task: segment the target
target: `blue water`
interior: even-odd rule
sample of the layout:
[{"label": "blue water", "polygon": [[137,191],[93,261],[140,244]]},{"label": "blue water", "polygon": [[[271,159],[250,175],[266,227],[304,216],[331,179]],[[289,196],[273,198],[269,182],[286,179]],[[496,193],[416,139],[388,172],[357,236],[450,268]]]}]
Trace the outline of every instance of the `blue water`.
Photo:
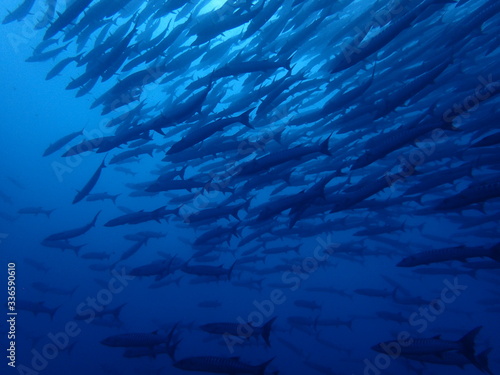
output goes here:
[{"label": "blue water", "polygon": [[[0,256],[6,288],[8,263],[15,263],[17,312],[14,339],[7,339],[6,308],[1,326],[3,354],[15,340],[15,369],[3,355],[1,373],[38,374],[178,374],[187,372],[172,365],[182,359],[201,356],[234,357],[254,366],[272,359],[265,374],[473,374],[499,371],[499,269],[490,257],[449,261],[407,268],[396,267],[403,258],[422,251],[461,246],[476,247],[483,254],[498,242],[498,141],[484,147],[470,147],[487,136],[498,133],[500,10],[495,1],[473,0],[448,5],[433,0],[403,2],[405,12],[394,11],[386,25],[371,16],[399,6],[375,1],[282,1],[265,3],[264,10],[277,9],[253,36],[242,38],[251,21],[220,33],[198,47],[191,45],[197,36],[186,35],[230,2],[212,0],[189,3],[153,21],[141,21],[129,47],[153,28],[151,39],[184,23],[186,30],[162,55],[127,72],[120,70],[105,82],[98,81],[88,94],[78,97],[65,87],[87,69],[72,63],[49,81],[45,75],[62,59],[91,51],[102,26],[81,46],[75,37],[65,52],[41,62],[25,62],[43,38],[47,28],[34,29],[34,20],[46,10],[45,1],[35,1],[29,15],[0,27],[1,145]],[[85,139],[116,136],[117,128],[104,125],[140,104],[145,105],[134,123],[140,125],[174,112],[208,86],[202,82],[194,90],[186,87],[241,57],[248,61],[292,62],[260,71],[216,77],[200,107],[161,130],[148,132],[157,149],[120,165],[109,162],[139,136],[105,152],[86,152],[66,158],[62,154]],[[431,362],[444,360],[449,353],[462,358],[464,366],[429,363],[429,359],[379,353],[372,346],[404,336],[455,341],[479,325],[483,327],[475,339],[476,367],[456,349],[430,353]],[[102,94],[134,72],[171,62],[183,52],[202,51],[143,89],[138,100],[102,116],[103,105],[88,109]],[[152,352],[141,358],[124,358],[126,348],[103,345],[103,339],[125,333],[153,333],[166,338],[175,325],[169,346],[180,340],[173,355],[152,354],[155,346],[143,346]],[[372,48],[380,27],[390,28],[413,10],[430,2],[407,26],[359,62],[336,69],[352,37],[366,38],[359,49]],[[181,153],[169,156],[165,153],[188,133],[220,118],[235,117],[252,108],[250,127],[234,122]],[[129,184],[149,182],[138,190],[142,192],[162,175],[186,168],[184,176],[170,176],[168,180],[192,180],[205,183],[204,188],[181,189],[135,198]],[[263,337],[229,337],[205,332],[200,326],[211,323],[233,323],[257,331],[274,316],[267,346]],[[431,122],[428,130],[357,169],[355,161],[369,151],[376,154],[385,140]],[[68,243],[83,247],[77,252],[44,246],[40,243],[49,235],[87,225],[100,210],[96,225]],[[126,213],[161,209],[180,210],[143,223],[107,227],[105,223]],[[449,209],[438,204],[486,180],[497,184],[493,193],[475,192],[473,202]],[[71,202],[104,160],[106,165],[91,193],[120,194],[113,200]],[[153,289],[156,276],[126,276],[135,268],[155,261],[170,265],[160,279],[173,283]],[[254,166],[250,160],[309,148],[314,150],[250,173],[239,170]],[[149,2],[130,1],[127,10],[113,13],[109,36]],[[143,231],[160,232],[126,260],[120,258],[135,242],[123,237]],[[239,205],[234,216],[224,214],[201,223],[191,221],[190,213]],[[234,267],[229,276],[211,277],[184,272],[193,265]],[[453,169],[459,174],[440,184],[405,196],[405,191],[434,174],[436,179]],[[51,155],[42,157],[47,147],[65,135],[84,129],[83,133]],[[297,199],[268,218],[259,217],[278,200]],[[228,233],[198,245],[195,239],[220,227]],[[382,187],[354,204],[348,204],[356,192],[378,185]],[[348,101],[333,112],[322,112],[333,95]],[[53,211],[49,217],[18,212],[31,206]],[[93,320],[90,314],[122,306],[120,313]],[[0,19],[21,4],[18,0],[3,2]],[[61,40],[44,51],[64,45],[62,38],[81,16],[55,36]],[[229,18],[249,14],[246,6],[221,15]],[[137,49],[129,48],[121,68],[139,55]],[[215,154],[210,150],[234,141],[232,149]],[[241,264],[250,248],[260,259]],[[100,252],[108,259],[85,259],[85,254]],[[347,100],[350,90],[365,86],[364,92]],[[329,137],[327,154],[314,149]],[[64,2],[58,1],[55,19],[66,10]],[[488,368],[480,354],[490,348]],[[289,249],[277,255],[265,252],[275,248]],[[490,5],[488,18],[476,12]],[[217,301],[214,307],[198,306],[205,301]],[[243,245],[239,242],[258,232],[254,239]],[[312,190],[324,178],[325,189]],[[262,3],[249,1],[253,12]],[[116,167],[127,167],[134,175],[124,173]],[[209,259],[196,259],[203,250]],[[436,77],[425,76],[442,67]],[[52,309],[54,316],[36,309]],[[425,151],[416,138],[431,148]],[[206,55],[218,46],[217,55]],[[442,121],[447,112],[453,121]],[[312,199],[300,200],[313,191]],[[452,123],[458,130],[445,130]]]}]

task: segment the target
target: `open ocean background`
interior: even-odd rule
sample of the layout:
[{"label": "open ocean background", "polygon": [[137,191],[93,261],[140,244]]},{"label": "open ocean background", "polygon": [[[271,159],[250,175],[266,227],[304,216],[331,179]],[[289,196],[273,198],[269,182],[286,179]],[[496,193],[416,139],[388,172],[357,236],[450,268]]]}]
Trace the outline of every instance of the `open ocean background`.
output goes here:
[{"label": "open ocean background", "polygon": [[[332,66],[347,41],[364,29],[374,13],[394,3],[382,1],[316,1],[268,0],[264,7],[278,8],[255,34],[242,39],[249,22],[216,35],[209,42],[189,47],[195,38],[183,34],[158,58],[125,72],[119,70],[106,82],[97,81],[87,94],[78,97],[65,87],[86,70],[71,63],[53,79],[46,80],[47,73],[63,58],[91,51],[102,26],[83,43],[73,42],[56,57],[40,62],[25,62],[43,38],[47,27],[34,30],[34,19],[50,2],[36,1],[26,18],[0,26],[0,122],[1,126],[0,267],[6,271],[8,262],[16,263],[17,322],[16,327],[16,369],[10,368],[3,354],[0,374],[179,374],[187,372],[171,365],[180,359],[199,356],[240,357],[241,361],[257,366],[273,358],[265,374],[480,374],[471,363],[464,367],[427,363],[402,357],[383,357],[371,347],[406,332],[412,337],[457,340],[475,327],[483,326],[475,341],[476,354],[488,351],[490,374],[500,371],[500,267],[488,257],[403,268],[396,265],[404,258],[422,251],[459,246],[489,248],[499,243],[499,141],[486,147],[470,147],[486,136],[499,133],[500,83],[500,10],[495,1],[473,0],[433,7],[384,45],[358,63],[335,72]],[[116,135],[116,127],[108,128],[104,124],[141,104],[145,105],[135,118],[122,116],[129,129],[175,110],[207,86],[186,87],[242,56],[248,60],[291,61],[291,65],[215,79],[203,104],[186,118],[164,128],[165,136],[151,130],[149,143],[159,146],[152,152],[111,165],[109,161],[141,136],[103,153],[89,152],[62,158],[61,154],[85,139]],[[386,173],[399,174],[400,155],[407,160],[416,147],[409,141],[360,168],[352,168],[356,159],[386,135],[427,113],[435,117],[439,129],[439,114],[467,100],[484,80],[491,80],[494,95],[453,119],[460,131],[448,131],[409,176],[360,200],[359,206],[348,204],[352,192],[377,183]],[[102,116],[103,105],[88,109],[98,98],[131,73],[162,64],[196,48],[200,52],[140,92],[140,99]],[[104,339],[118,334],[154,332],[166,336],[174,326],[175,359],[161,353],[137,358],[124,358],[125,348],[102,345]],[[133,40],[154,26],[151,39],[184,23],[187,31],[205,14],[216,13],[226,1],[192,1],[152,22],[141,21]],[[236,122],[196,145],[163,161],[166,151],[189,133],[217,119],[238,115],[253,108],[249,127]],[[297,147],[315,147],[329,137],[329,155],[316,151],[255,172],[227,177],[228,168]],[[170,172],[169,180],[189,179],[209,184],[225,176],[224,188],[161,191],[149,196],[130,196],[134,184],[151,182]],[[258,329],[273,317],[269,347],[261,337],[229,338],[203,331],[201,324],[250,322]],[[496,182],[496,192],[456,209],[440,208],[439,203],[484,180]],[[49,235],[88,224],[100,210],[96,225],[69,243],[83,246],[78,252],[42,246],[41,242]],[[176,212],[142,223],[108,227],[103,224],[128,212],[152,211],[164,206]],[[91,193],[119,194],[116,200],[71,202],[105,158],[106,166]],[[137,267],[153,263],[169,265],[160,276],[132,276],[117,293],[109,293],[109,282]],[[108,35],[155,2],[129,1],[126,10],[111,15]],[[403,193],[428,176],[452,169],[459,173],[449,180],[411,195]],[[368,83],[370,87],[331,113],[321,112],[331,97]],[[233,267],[230,276],[212,277],[183,272],[184,264]],[[135,242],[125,238],[142,231],[157,232],[159,238],[151,238],[127,259],[120,259]],[[90,299],[97,298],[100,310],[121,307],[120,313],[86,322]],[[83,133],[52,155],[41,157],[48,146],[65,135],[85,129]],[[54,352],[52,336],[65,331],[68,323],[76,325],[78,333]],[[258,216],[282,197],[297,197],[289,206],[265,219]],[[214,216],[203,222],[190,222],[184,211],[214,209]],[[455,284],[464,286],[452,303],[442,303],[443,290]],[[250,154],[241,154],[241,148],[218,152],[215,148],[228,142],[257,148]],[[489,5],[492,14],[474,26],[469,15]],[[20,0],[5,0],[0,7],[0,19],[19,6]],[[300,201],[300,195],[323,180],[327,185],[308,200]],[[26,207],[54,210],[49,216],[19,213]],[[453,57],[435,79],[421,76],[447,60]],[[196,239],[218,228],[223,233],[195,246]],[[418,79],[429,81],[412,94],[403,91]],[[210,50],[230,39],[210,61],[201,61]],[[2,317],[2,353],[8,348],[7,329]],[[271,27],[286,19],[290,24],[281,34]],[[123,52],[128,63],[139,53],[131,47]],[[102,253],[106,259],[84,259],[87,253]],[[459,41],[452,38],[465,28],[472,27]],[[388,21],[369,30],[367,41]],[[238,207],[235,214],[223,213],[224,207]],[[405,1],[408,10],[424,2]],[[7,285],[7,273],[1,270],[1,285]],[[243,2],[255,10],[261,2]],[[58,1],[57,10],[64,12],[65,1]],[[279,254],[267,254],[265,249],[281,249]],[[268,303],[278,292],[280,303]],[[311,113],[318,115],[312,122],[304,119]],[[323,17],[320,26],[306,28]],[[239,242],[256,234],[245,246]],[[254,187],[243,188],[248,181],[255,181]],[[53,315],[36,309],[55,309]],[[277,100],[264,102],[274,92]],[[64,46],[62,40],[47,49]],[[281,143],[271,138],[281,133]],[[430,319],[421,313],[430,308]],[[131,175],[116,169],[129,168]],[[71,25],[56,35],[62,37]],[[429,131],[417,137],[429,138]]]}]

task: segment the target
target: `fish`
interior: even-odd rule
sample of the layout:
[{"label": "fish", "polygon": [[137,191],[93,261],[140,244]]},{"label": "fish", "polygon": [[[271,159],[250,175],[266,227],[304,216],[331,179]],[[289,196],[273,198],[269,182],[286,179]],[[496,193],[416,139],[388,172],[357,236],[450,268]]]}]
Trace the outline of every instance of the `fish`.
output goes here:
[{"label": "fish", "polygon": [[26,208],[19,209],[18,212],[20,214],[29,214],[37,216],[40,214],[43,214],[46,215],[49,219],[51,214],[55,209],[48,210],[44,209],[41,207],[24,207]]},{"label": "fish", "polygon": [[45,293],[49,293],[59,295],[68,296],[72,296],[78,288],[78,286],[77,286],[72,289],[67,289],[58,287],[54,287],[42,282],[34,282],[30,284],[33,288],[41,292]]},{"label": "fish", "polygon": [[221,119],[205,125],[200,128],[189,133],[179,141],[173,144],[167,152],[167,156],[171,154],[178,153],[203,141],[212,135],[230,125],[236,123],[240,123],[248,127],[252,128],[249,122],[249,116],[253,109],[252,109],[236,117],[232,118]]},{"label": "fish", "polygon": [[43,301],[39,302],[34,302],[26,300],[21,299],[17,299],[15,304],[15,308],[19,310],[27,311],[31,312],[36,316],[39,314],[45,314],[49,315],[52,320],[55,314],[61,306],[56,307],[52,308],[47,307]]},{"label": "fish", "polygon": [[82,190],[78,192],[74,199],[72,203],[74,204],[79,202],[89,195],[92,190],[98,181],[100,177],[102,170],[106,167],[105,165],[105,161],[104,158],[100,165],[89,180],[82,189]]},{"label": "fish", "polygon": [[86,246],[86,244],[78,245],[74,245],[68,242],[66,239],[50,240],[44,239],[41,243],[41,245],[46,247],[55,248],[62,250],[68,250],[66,249],[73,250],[77,256],[82,247]]},{"label": "fish", "polygon": [[[477,360],[475,354],[475,338],[482,328],[482,326],[479,326],[470,331],[457,341],[443,340],[440,335],[435,336],[431,338],[409,338],[408,345],[403,346],[396,343],[401,350],[401,356],[411,356],[430,355],[439,356],[445,353],[457,351],[464,355],[470,362],[480,369],[481,369],[480,365]],[[389,341],[380,343],[372,347],[371,349],[381,353],[385,353],[390,345],[394,345],[395,341]]]},{"label": "fish", "polygon": [[121,312],[128,303],[124,303],[116,307],[112,308],[107,307],[100,310],[85,309],[80,306],[77,309],[77,313],[74,317],[75,320],[83,320],[104,319],[116,321],[120,321],[120,316]]},{"label": "fish", "polygon": [[44,240],[44,242],[51,242],[63,240],[66,240],[83,235],[87,232],[93,227],[95,226],[98,217],[101,211],[98,211],[94,217],[91,222],[81,227],[56,233],[48,236]]},{"label": "fish", "polygon": [[56,35],[58,32],[62,30],[67,26],[85,10],[92,1],[93,0],[76,0],[70,4],[63,13],[59,14],[59,16],[47,29],[43,37],[43,41],[49,39]]},{"label": "fish", "polygon": [[222,276],[226,276],[228,280],[231,280],[231,276],[233,269],[237,262],[234,262],[230,268],[226,269],[222,265],[218,266],[200,265],[190,265],[184,264],[181,269],[182,272],[193,275],[202,276],[212,276],[218,278]]},{"label": "fish", "polygon": [[150,221],[155,221],[159,223],[169,214],[176,214],[177,210],[167,210],[165,205],[164,206],[152,211],[146,211],[142,210],[138,212],[129,213],[110,220],[105,223],[104,226],[109,227],[113,227],[121,225],[129,224],[131,225],[138,224]]},{"label": "fish", "polygon": [[102,252],[88,252],[83,254],[82,255],[81,253],[80,258],[85,259],[96,259],[100,260],[109,259],[111,255],[110,253]]},{"label": "fish", "polygon": [[71,133],[64,136],[53,143],[44,151],[43,156],[48,156],[60,150],[61,149],[76,138],[83,134],[83,128],[82,130]]},{"label": "fish", "polygon": [[99,201],[110,200],[115,204],[116,204],[116,200],[121,194],[112,195],[108,193],[92,193],[94,194],[89,194],[86,196],[86,200],[89,201]]},{"label": "fish", "polygon": [[148,239],[143,239],[139,241],[138,241],[121,254],[120,258],[112,265],[114,265],[118,264],[120,262],[129,258],[136,253],[146,244],[147,240]]},{"label": "fish", "polygon": [[[333,1],[329,0],[202,0],[198,1],[84,0],[38,2],[17,0],[4,19],[5,36],[15,53],[5,55],[7,64],[29,61],[25,76],[62,87],[95,114],[91,127],[84,125],[86,110],[69,112],[54,90],[49,91],[67,122],[61,135],[47,133],[47,120],[25,125],[16,140],[11,131],[4,132],[6,145],[18,145],[17,154],[6,147],[4,155],[28,154],[32,147],[56,174],[82,172],[94,153],[103,161],[70,204],[57,195],[58,205],[42,195],[61,190],[31,172],[30,186],[12,181],[10,170],[23,165],[8,160],[0,199],[6,207],[0,213],[8,239],[0,243],[5,251],[41,251],[24,261],[33,274],[27,285],[36,293],[52,293],[68,300],[73,285],[53,272],[55,264],[77,270],[80,285],[98,289],[97,300],[102,303],[108,291],[121,300],[95,306],[78,305],[74,321],[90,323],[101,336],[89,336],[89,349],[99,340],[112,353],[129,358],[170,356],[167,366],[181,370],[232,374],[278,373],[267,364],[223,356],[227,343],[271,346],[280,355],[298,357],[280,370],[301,373],[349,373],[360,363],[355,354],[377,342],[353,329],[347,342],[344,337],[324,339],[326,331],[380,324],[380,328],[411,325],[410,311],[437,307],[439,290],[422,292],[437,276],[474,277],[468,287],[485,293],[461,296],[459,305],[447,306],[446,326],[435,327],[441,334],[462,334],[463,321],[472,320],[471,328],[498,313],[498,267],[499,134],[496,128],[499,104],[500,1],[492,0]],[[401,349],[402,362],[387,373],[431,371],[438,364],[491,373],[487,359],[496,332],[493,324],[480,343],[479,327],[455,342],[431,335],[414,338],[412,344]],[[106,221],[99,221],[99,212],[89,224],[65,231],[64,218],[45,209],[67,204],[66,219],[83,216],[94,205],[102,204]],[[140,296],[142,319],[159,331],[138,330],[121,302]],[[37,86],[18,109],[30,118],[45,118],[29,104],[48,91]],[[247,319],[223,320],[234,315],[233,306],[248,298],[258,308]],[[45,215],[51,219],[35,228],[22,228],[30,220],[16,220],[22,214]],[[131,372],[158,373],[170,370],[144,362],[144,368],[129,367]],[[32,301],[27,310],[55,315],[48,300],[47,306]],[[125,367],[99,363],[101,372],[120,374]],[[119,282],[135,277],[140,280],[118,296]],[[39,248],[14,242],[27,234],[40,242]],[[59,252],[45,253],[46,248],[75,251],[65,264]],[[24,81],[13,76],[4,81],[11,92]],[[390,340],[373,347],[385,355],[396,341]],[[157,311],[156,300],[167,300],[168,311]],[[274,299],[282,291],[288,297],[281,307]],[[273,317],[287,310],[281,327]],[[274,312],[264,311],[268,301],[274,302]],[[342,273],[359,274],[356,283]],[[347,298],[363,313],[353,313]],[[257,327],[257,313],[267,317]],[[39,207],[24,207],[35,198]],[[50,279],[35,276],[50,271]]]},{"label": "fish", "polygon": [[295,300],[294,303],[295,306],[300,307],[301,307],[313,310],[320,309],[323,307],[314,301],[304,300]]},{"label": "fish", "polygon": [[160,281],[172,272],[170,268],[171,264],[175,258],[169,260],[165,260],[155,261],[149,264],[142,266],[136,267],[130,270],[129,274],[133,276],[156,276],[155,281]]},{"label": "fish", "polygon": [[15,21],[19,21],[23,19],[29,14],[32,8],[35,3],[35,0],[24,0],[16,9],[11,12],[8,12],[8,15],[3,19],[2,24],[7,24]]},{"label": "fish", "polygon": [[4,212],[0,211],[0,217],[5,220],[11,222],[12,222],[16,221],[19,217],[20,216],[15,216],[7,212]]},{"label": "fish", "polygon": [[259,365],[250,365],[240,361],[239,357],[234,357],[230,358],[209,356],[203,357],[190,357],[179,360],[173,363],[173,366],[184,371],[191,371],[204,372],[228,374],[253,374],[257,375],[264,374],[268,365],[269,365],[274,358],[267,361]]},{"label": "fish", "polygon": [[25,263],[30,266],[39,271],[48,272],[50,269],[50,267],[46,266],[44,263],[39,261],[35,259],[28,258],[24,258],[24,263]]},{"label": "fish", "polygon": [[406,257],[397,264],[398,267],[411,267],[455,260],[458,261],[465,261],[470,258],[481,257],[488,257],[500,263],[500,245],[498,244],[490,247],[476,246],[475,247],[461,246],[431,250],[419,253]]},{"label": "fish", "polygon": [[104,339],[99,342],[103,345],[111,347],[116,347],[133,348],[140,347],[153,348],[156,346],[168,343],[169,336],[159,334],[155,331],[151,333],[127,333],[110,336]]},{"label": "fish", "polygon": [[277,317],[274,317],[261,326],[255,326],[250,323],[246,324],[236,323],[212,323],[201,325],[200,328],[202,331],[218,335],[228,335],[235,336],[241,338],[247,339],[254,337],[262,336],[267,346],[270,347],[270,335],[273,324]]}]

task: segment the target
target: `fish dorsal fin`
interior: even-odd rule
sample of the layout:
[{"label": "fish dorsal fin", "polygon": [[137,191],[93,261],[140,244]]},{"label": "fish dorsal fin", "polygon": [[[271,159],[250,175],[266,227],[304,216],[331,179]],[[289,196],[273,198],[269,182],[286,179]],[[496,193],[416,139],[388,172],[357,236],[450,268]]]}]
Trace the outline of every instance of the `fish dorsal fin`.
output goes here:
[{"label": "fish dorsal fin", "polygon": [[151,334],[158,335],[158,330],[155,330],[151,332]]},{"label": "fish dorsal fin", "polygon": [[441,339],[441,335],[440,334],[433,337],[432,338],[432,339],[439,340]]},{"label": "fish dorsal fin", "polygon": [[236,357],[230,357],[230,360],[239,361],[240,359],[240,357],[238,356],[234,356]]}]

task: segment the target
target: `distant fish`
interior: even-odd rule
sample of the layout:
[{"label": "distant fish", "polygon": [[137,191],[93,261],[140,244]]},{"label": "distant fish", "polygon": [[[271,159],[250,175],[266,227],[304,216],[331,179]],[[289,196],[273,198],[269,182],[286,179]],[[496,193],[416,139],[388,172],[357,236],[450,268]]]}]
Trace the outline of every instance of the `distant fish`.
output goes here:
[{"label": "distant fish", "polygon": [[241,374],[264,375],[267,367],[274,358],[256,366],[247,364],[240,361],[238,357],[229,358],[219,357],[190,357],[174,362],[173,366],[181,370],[203,372],[227,374]]},{"label": "distant fish", "polygon": [[104,158],[100,165],[94,173],[90,179],[82,189],[82,190],[78,192],[74,199],[72,203],[74,204],[77,203],[83,199],[89,194],[96,184],[99,179],[100,176],[102,171],[106,166],[105,165],[105,161]]},{"label": "distant fish", "polygon": [[[120,321],[119,316],[122,310],[126,306],[126,302],[114,308],[109,308],[107,307],[101,310],[90,309],[83,309],[77,308],[77,315],[73,318],[76,320],[88,320],[94,318],[101,318],[112,319],[116,321]],[[106,287],[108,286],[106,283]]]},{"label": "distant fish", "polygon": [[231,267],[227,269],[222,266],[196,265],[190,265],[192,266],[186,264],[182,266],[181,270],[186,273],[199,276],[212,276],[218,278],[222,276],[226,276],[228,280],[230,280],[233,269],[236,263],[235,261]]},{"label": "distant fish", "polygon": [[155,332],[149,333],[130,333],[120,334],[108,337],[102,340],[100,344],[111,347],[123,347],[127,348],[136,347],[141,347],[152,348],[156,346],[169,343],[169,336],[158,334],[156,330]]},{"label": "distant fish", "polygon": [[456,341],[443,340],[440,335],[430,338],[411,338],[411,341],[408,341],[409,345],[402,346],[393,341],[390,341],[378,344],[372,347],[373,350],[382,353],[386,352],[384,348],[392,347],[397,344],[402,356],[411,356],[413,359],[416,356],[427,355],[442,356],[444,353],[458,351],[466,357],[481,370],[481,367],[476,358],[475,353],[475,338],[481,329],[481,326],[475,328],[469,332],[460,339]]},{"label": "distant fish", "polygon": [[91,222],[86,225],[82,227],[77,228],[53,234],[47,237],[46,237],[44,241],[54,241],[65,240],[83,235],[93,227],[95,226],[98,217],[101,211],[99,211],[95,216]]},{"label": "distant fish", "polygon": [[21,310],[32,312],[35,316],[39,314],[48,314],[52,319],[60,307],[53,308],[49,308],[45,306],[44,302],[35,302],[24,300],[16,299],[16,309]]},{"label": "distant fish", "polygon": [[50,155],[59,150],[70,142],[77,137],[83,134],[83,130],[79,130],[81,131],[74,132],[67,135],[61,138],[52,144],[44,151],[43,156],[47,156]]},{"label": "distant fish", "polygon": [[500,244],[490,247],[477,246],[475,247],[462,246],[438,249],[426,251],[409,256],[400,261],[397,265],[399,267],[411,267],[449,261],[465,261],[470,258],[483,257],[487,257],[500,262]]},{"label": "distant fish", "polygon": [[48,284],[41,282],[33,282],[31,285],[33,288],[41,292],[46,293],[56,294],[57,295],[72,296],[74,293],[78,288],[78,286],[77,286],[72,289],[67,289],[48,285]]},{"label": "distant fish", "polygon": [[2,191],[0,189],[0,199],[1,199],[6,203],[12,204],[13,203],[12,198]]},{"label": "distant fish", "polygon": [[86,244],[80,245],[73,245],[66,240],[43,240],[41,243],[42,246],[59,249],[63,251],[67,249],[72,250],[78,255],[78,254],[80,250]]},{"label": "distant fish", "polygon": [[18,8],[11,12],[8,12],[8,14],[4,19],[1,24],[6,24],[15,21],[20,21],[29,14],[32,8],[35,3],[35,0],[24,0],[19,6]]},{"label": "distant fish", "polygon": [[0,211],[0,218],[1,218],[7,221],[12,222],[13,222],[19,218],[19,216],[15,216],[11,214],[6,212]]},{"label": "distant fish", "polygon": [[34,259],[28,258],[24,258],[24,263],[34,268],[39,271],[47,272],[51,269],[43,263],[38,261]]},{"label": "distant fish", "polygon": [[314,310],[319,309],[319,310],[323,307],[314,301],[306,300],[297,300],[293,302],[295,306],[310,309],[314,311]]},{"label": "distant fish", "polygon": [[206,332],[219,335],[229,335],[241,338],[248,339],[254,337],[262,336],[267,346],[271,346],[270,341],[270,335],[273,323],[276,319],[276,316],[261,326],[254,326],[249,323],[247,325],[238,323],[211,323],[200,326],[200,329]]},{"label": "distant fish", "polygon": [[18,211],[19,214],[29,214],[37,216],[37,215],[42,214],[47,215],[45,216],[50,217],[51,213],[56,209],[48,210],[46,210],[41,207],[28,207],[20,209]]},{"label": "distant fish", "polygon": [[80,258],[85,259],[95,259],[100,260],[109,259],[111,255],[110,253],[102,252],[89,252],[81,255]]},{"label": "distant fish", "polygon": [[112,195],[106,192],[104,193],[96,193],[87,195],[86,200],[89,201],[100,201],[109,200],[113,201],[114,204],[116,204],[116,201],[117,197],[121,195],[121,194]]},{"label": "distant fish", "polygon": [[127,214],[120,216],[105,223],[104,226],[111,227],[128,224],[132,225],[146,222],[151,221],[155,221],[159,223],[163,219],[169,214],[175,214],[178,210],[167,210],[165,206],[164,206],[152,211],[146,211],[142,210],[140,211]]}]

